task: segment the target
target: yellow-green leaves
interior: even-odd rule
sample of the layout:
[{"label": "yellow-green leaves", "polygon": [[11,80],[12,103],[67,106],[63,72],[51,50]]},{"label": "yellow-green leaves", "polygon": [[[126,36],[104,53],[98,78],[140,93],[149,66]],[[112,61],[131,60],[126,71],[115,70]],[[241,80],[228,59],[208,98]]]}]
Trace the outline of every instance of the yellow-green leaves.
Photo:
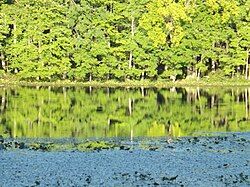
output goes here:
[{"label": "yellow-green leaves", "polygon": [[220,17],[220,23],[224,23],[223,24],[227,22],[233,17],[237,16],[239,13],[239,8],[238,6],[239,2],[235,0],[230,1],[226,0],[206,0],[205,3],[212,14],[216,15],[217,13]]},{"label": "yellow-green leaves", "polygon": [[140,26],[145,29],[148,33],[148,37],[153,41],[155,47],[156,46],[163,45],[167,43],[167,42],[171,42],[174,45],[178,45],[185,34],[184,35],[184,30],[182,28],[182,24],[185,22],[191,22],[191,18],[188,15],[188,10],[184,3],[177,3],[173,1],[167,0],[152,0],[147,6],[147,13],[144,14],[140,20]]}]

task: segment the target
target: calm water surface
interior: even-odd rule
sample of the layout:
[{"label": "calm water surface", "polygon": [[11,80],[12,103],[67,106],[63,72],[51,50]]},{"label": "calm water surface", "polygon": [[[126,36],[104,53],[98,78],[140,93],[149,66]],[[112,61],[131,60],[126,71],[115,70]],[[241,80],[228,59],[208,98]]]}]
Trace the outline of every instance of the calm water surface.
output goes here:
[{"label": "calm water surface", "polygon": [[10,137],[34,137],[43,138],[47,137],[54,138],[75,137],[79,138],[100,137],[149,137],[172,136],[176,137],[198,135],[206,133],[221,132],[243,132],[250,131],[250,88],[235,88],[231,89],[213,88],[175,88],[155,89],[137,88],[133,89],[121,88],[108,88],[74,87],[70,88],[62,87],[37,87],[33,88],[23,87],[14,89],[8,88],[0,88],[0,134]]}]

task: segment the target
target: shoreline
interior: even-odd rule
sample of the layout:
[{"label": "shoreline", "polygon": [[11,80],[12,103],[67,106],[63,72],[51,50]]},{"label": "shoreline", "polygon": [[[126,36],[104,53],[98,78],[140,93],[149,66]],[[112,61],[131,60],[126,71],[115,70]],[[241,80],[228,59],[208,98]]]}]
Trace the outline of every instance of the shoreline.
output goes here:
[{"label": "shoreline", "polygon": [[100,82],[96,81],[86,82],[81,82],[65,80],[62,80],[50,82],[43,81],[45,82],[30,81],[6,80],[0,79],[0,87],[4,87],[25,86],[31,87],[38,86],[42,86],[49,87],[47,86],[60,87],[94,87],[112,87],[116,88],[120,87],[137,88],[141,87],[148,88],[158,88],[179,87],[250,87],[250,81],[244,80],[246,81],[238,80],[229,80],[225,81],[225,80],[210,82],[211,81],[198,80],[200,81],[194,80],[182,80],[173,82],[169,81],[135,81],[127,81],[123,82],[111,81]]}]

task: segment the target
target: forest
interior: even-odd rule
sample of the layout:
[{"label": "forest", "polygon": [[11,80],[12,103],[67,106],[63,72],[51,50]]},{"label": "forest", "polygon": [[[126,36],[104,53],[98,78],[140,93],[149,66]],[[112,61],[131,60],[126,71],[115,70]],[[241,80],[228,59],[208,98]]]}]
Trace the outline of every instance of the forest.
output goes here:
[{"label": "forest", "polygon": [[0,0],[0,78],[14,76],[21,80],[34,81],[50,81],[59,80],[82,81],[102,81],[113,80],[117,81],[136,80],[147,80],[151,81],[164,80],[172,81],[192,78],[197,79],[211,77],[215,75],[231,78],[236,77],[250,79],[250,0],[137,0],[38,0],[34,1],[28,0]]}]

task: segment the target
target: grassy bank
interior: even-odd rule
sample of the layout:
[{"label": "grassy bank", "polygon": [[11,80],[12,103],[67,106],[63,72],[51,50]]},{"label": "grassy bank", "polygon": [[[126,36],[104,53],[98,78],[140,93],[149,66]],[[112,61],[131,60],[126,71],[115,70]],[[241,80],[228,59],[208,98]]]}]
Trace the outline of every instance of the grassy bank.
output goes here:
[{"label": "grassy bank", "polygon": [[24,81],[13,78],[9,79],[0,79],[0,86],[8,87],[9,86],[59,86],[57,87],[64,86],[79,86],[106,87],[154,87],[158,88],[171,87],[236,87],[240,86],[244,87],[246,86],[250,86],[250,80],[238,79],[216,79],[218,80],[202,79],[201,80],[191,79],[179,80],[174,82],[165,80],[153,81],[143,80],[145,81],[136,81],[128,80],[123,82],[113,81],[114,80],[108,81],[102,81],[98,82],[98,81],[85,82],[65,80],[60,80],[48,82],[36,81]]}]

